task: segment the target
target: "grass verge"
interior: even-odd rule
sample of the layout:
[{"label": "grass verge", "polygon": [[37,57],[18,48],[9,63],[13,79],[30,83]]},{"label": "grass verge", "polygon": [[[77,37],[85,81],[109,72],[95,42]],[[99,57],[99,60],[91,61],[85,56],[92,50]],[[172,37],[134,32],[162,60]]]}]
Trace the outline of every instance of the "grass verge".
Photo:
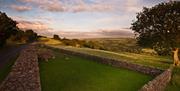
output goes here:
[{"label": "grass verge", "polygon": [[12,58],[6,63],[7,64],[3,66],[1,70],[0,68],[0,83],[3,81],[11,70],[11,68],[17,58],[17,56],[16,56]]},{"label": "grass verge", "polygon": [[173,69],[173,73],[171,81],[168,85],[166,89],[166,91],[179,91],[180,89],[180,67],[176,67]]}]

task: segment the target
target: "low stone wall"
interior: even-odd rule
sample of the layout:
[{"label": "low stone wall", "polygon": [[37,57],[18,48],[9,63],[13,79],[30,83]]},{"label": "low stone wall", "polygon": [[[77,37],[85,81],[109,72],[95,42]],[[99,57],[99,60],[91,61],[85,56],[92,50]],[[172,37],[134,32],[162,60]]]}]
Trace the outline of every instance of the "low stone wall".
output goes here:
[{"label": "low stone wall", "polygon": [[11,71],[6,78],[2,83],[0,86],[0,91],[41,91],[40,79],[39,75],[38,58],[37,54],[36,53],[36,49],[34,45],[29,45],[26,49],[22,50],[14,65],[13,64],[12,69]]},{"label": "low stone wall", "polygon": [[168,69],[161,74],[156,77],[156,78],[151,81],[150,81],[142,87],[139,91],[164,91],[164,90],[169,82],[170,82],[171,78],[172,72],[171,68]]},{"label": "low stone wall", "polygon": [[162,73],[164,71],[156,68],[155,68],[144,66],[136,64],[131,63],[124,61],[116,60],[108,58],[105,58],[93,55],[86,54],[78,52],[76,52],[69,50],[62,49],[58,48],[59,51],[63,53],[82,57],[89,59],[91,59],[93,61],[104,64],[110,65],[114,67],[123,68],[129,69],[132,70],[146,74],[154,76],[156,76]]}]

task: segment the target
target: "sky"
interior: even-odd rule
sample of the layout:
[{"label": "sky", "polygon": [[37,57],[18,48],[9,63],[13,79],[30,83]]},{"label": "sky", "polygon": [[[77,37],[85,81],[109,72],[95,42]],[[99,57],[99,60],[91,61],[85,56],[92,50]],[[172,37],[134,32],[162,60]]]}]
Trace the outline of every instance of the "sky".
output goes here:
[{"label": "sky", "polygon": [[53,34],[57,34],[61,37],[72,38],[100,38],[111,37],[109,38],[116,37],[133,37],[134,34],[130,28],[131,24],[133,20],[136,20],[136,16],[138,12],[142,11],[143,6],[144,7],[151,7],[159,3],[170,1],[168,0],[0,0],[0,12],[4,12],[14,20],[18,22],[17,26],[23,30],[29,29],[33,29],[36,32],[41,35],[48,36],[52,36]]}]

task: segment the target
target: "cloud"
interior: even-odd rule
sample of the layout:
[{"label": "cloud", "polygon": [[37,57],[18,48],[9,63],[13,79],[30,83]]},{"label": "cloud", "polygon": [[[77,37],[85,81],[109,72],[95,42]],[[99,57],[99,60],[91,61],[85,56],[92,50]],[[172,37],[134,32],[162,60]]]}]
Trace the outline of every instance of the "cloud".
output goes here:
[{"label": "cloud", "polygon": [[[165,1],[170,1],[168,0],[40,0],[42,1],[36,0],[15,0],[23,4],[35,6],[37,9],[37,7],[43,10],[51,12],[85,12],[111,12],[115,11],[122,12],[138,12],[142,9],[143,5],[155,4],[156,3],[152,3],[155,2],[157,3]],[[18,7],[19,6],[16,6],[17,10],[23,11],[22,6]],[[25,9],[27,9],[26,7]]]},{"label": "cloud", "polygon": [[83,0],[44,0],[40,1],[36,0],[17,0],[17,1],[25,3],[30,3],[37,6],[38,7],[44,10],[52,12],[81,12],[88,11],[92,12],[99,11],[101,12],[110,11],[114,9],[114,5],[112,4],[101,2],[95,2],[95,1],[92,3],[88,3]]},{"label": "cloud", "polygon": [[22,29],[27,29],[40,30],[45,30],[49,29],[48,26],[41,22],[35,21],[36,22],[26,21],[18,21],[18,22],[17,26]]},{"label": "cloud", "polygon": [[17,11],[22,12],[31,10],[33,8],[26,6],[21,6],[15,5],[11,5],[10,8]]},{"label": "cloud", "polygon": [[110,4],[102,2],[94,2],[96,1],[89,3],[88,3],[83,0],[69,0],[69,2],[73,2],[74,3],[69,6],[67,4],[67,7],[71,7],[73,8],[68,8],[69,11],[74,12],[82,12],[86,11],[95,12],[102,12],[113,11],[115,8],[116,7],[112,4]]},{"label": "cloud", "polygon": [[134,35],[134,33],[128,28],[123,28],[125,29],[113,30],[98,30],[95,32],[82,32],[68,31],[69,32],[61,30],[60,32],[58,31],[57,31],[53,33],[58,34],[62,37],[71,38],[111,38],[126,37],[133,37]]},{"label": "cloud", "polygon": [[20,2],[32,4],[44,10],[54,12],[60,12],[64,11],[64,8],[62,4],[59,0],[40,0],[42,1],[36,0],[16,0]]},{"label": "cloud", "polygon": [[25,30],[30,29],[31,29],[37,33],[41,35],[49,36],[53,34],[52,33],[53,29],[48,27],[49,26],[44,23],[39,21],[26,21],[22,20],[20,21],[16,21],[18,22],[17,26],[21,29],[25,31]]},{"label": "cloud", "polygon": [[144,6],[140,5],[140,1],[142,0],[126,0],[126,2],[124,4],[124,8],[125,12],[139,12],[142,8]]},{"label": "cloud", "polygon": [[[118,29],[102,29],[94,31],[82,32],[84,31],[72,31],[62,30],[64,29],[56,31],[54,29],[50,28],[48,23],[45,23],[41,21],[27,21],[25,17],[11,17],[18,22],[17,26],[21,29],[24,30],[28,29],[32,29],[33,30],[39,34],[47,36],[52,36],[54,34],[58,34],[62,37],[71,38],[111,38],[115,37],[113,38],[120,37],[133,37],[134,35],[132,31],[128,28]],[[47,18],[45,17],[40,17],[43,18]]]},{"label": "cloud", "polygon": [[101,32],[101,35],[108,37],[133,37],[134,33],[133,35],[133,32],[126,29],[121,29],[117,30],[101,30],[100,34]]}]

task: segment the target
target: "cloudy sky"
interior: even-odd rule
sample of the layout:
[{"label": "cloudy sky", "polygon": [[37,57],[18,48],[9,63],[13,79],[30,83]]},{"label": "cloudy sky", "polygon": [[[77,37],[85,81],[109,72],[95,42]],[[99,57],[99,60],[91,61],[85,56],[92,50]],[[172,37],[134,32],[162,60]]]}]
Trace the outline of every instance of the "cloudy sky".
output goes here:
[{"label": "cloudy sky", "polygon": [[18,27],[22,29],[32,29],[36,31],[38,33],[42,35],[51,36],[54,34],[58,34],[62,37],[73,38],[81,38],[104,37],[128,37],[133,36],[133,35],[132,31],[128,28],[131,26],[132,20],[135,20],[136,13],[142,10],[142,7],[151,7],[159,3],[169,1],[167,0],[0,0],[0,11],[5,13],[13,19],[17,21],[18,21]]}]

